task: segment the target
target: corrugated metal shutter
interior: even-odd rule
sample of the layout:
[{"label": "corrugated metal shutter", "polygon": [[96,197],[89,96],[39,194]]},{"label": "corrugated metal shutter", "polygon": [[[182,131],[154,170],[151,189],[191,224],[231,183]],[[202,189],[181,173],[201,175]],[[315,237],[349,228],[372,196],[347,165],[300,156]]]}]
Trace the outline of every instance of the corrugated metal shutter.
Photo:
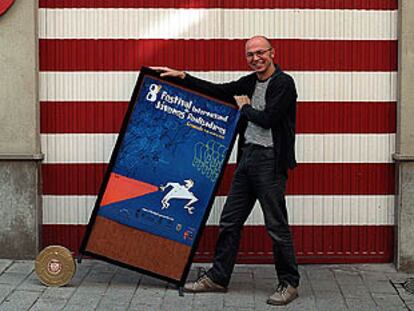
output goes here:
[{"label": "corrugated metal shutter", "polygon": [[[270,38],[276,50],[276,61],[295,78],[299,94],[297,134],[298,168],[289,175],[287,194],[290,221],[300,262],[386,262],[392,259],[394,215],[394,165],[391,158],[393,152],[396,126],[397,14],[397,0],[336,1],[316,0],[177,1],[171,0],[40,0],[39,18],[41,128],[42,149],[46,156],[43,166],[43,244],[64,244],[76,251],[85,228],[140,67],[144,65],[160,65],[187,70],[197,76],[216,81],[226,81],[248,73],[244,57],[244,41],[253,35],[262,34]],[[264,228],[260,208],[256,207],[249,218],[244,231],[240,253],[240,262],[272,262],[271,245]],[[214,249],[219,215],[228,190],[235,165],[234,155],[230,161],[198,253],[198,260],[209,260]]]}]

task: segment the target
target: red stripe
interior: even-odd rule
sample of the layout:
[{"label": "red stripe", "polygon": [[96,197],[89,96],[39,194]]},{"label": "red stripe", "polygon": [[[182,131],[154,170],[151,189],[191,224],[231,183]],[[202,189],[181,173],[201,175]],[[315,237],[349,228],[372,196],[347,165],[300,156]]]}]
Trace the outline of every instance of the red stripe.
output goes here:
[{"label": "red stripe", "polygon": [[[387,195],[395,193],[394,174],[394,164],[348,164],[344,163],[334,164],[314,164],[308,163],[299,165],[296,169],[290,173],[287,188],[287,195]],[[97,195],[106,168],[106,164],[42,164],[43,188],[43,194],[48,195]],[[221,184],[218,191],[218,195],[227,195],[235,168],[235,164],[229,164],[226,168]]]},{"label": "red stripe", "polygon": [[265,8],[280,8],[285,9],[289,8],[310,9],[356,9],[379,10],[394,10],[398,8],[398,0],[342,0],[338,1],[330,0],[233,0],[229,1],[217,0],[124,0],[56,0],[39,0],[39,7],[42,8],[232,8],[241,8],[239,9],[252,8],[258,9]]},{"label": "red stripe", "polygon": [[297,105],[297,133],[356,133],[396,133],[396,102],[304,102]]},{"label": "red stripe", "polygon": [[[303,102],[298,104],[297,117],[297,133],[379,133],[396,133],[396,102]],[[41,133],[118,133],[128,106],[128,102],[41,102]]]},{"label": "red stripe", "polygon": [[128,102],[41,102],[41,133],[118,133],[120,129],[125,114],[128,107]]},{"label": "red stripe", "polygon": [[395,193],[395,166],[392,164],[362,163],[364,164],[332,164],[328,163],[320,164],[305,163],[300,165],[290,174],[287,186],[287,194],[292,194],[311,195],[315,194],[324,195],[364,195],[383,195]]},{"label": "red stripe", "polygon": [[[344,263],[367,262],[392,262],[394,231],[393,226],[291,226],[295,248],[299,263]],[[273,263],[272,244],[263,226],[245,226],[241,240],[238,261],[240,263]],[[77,253],[86,228],[86,225],[42,225],[43,248],[49,245],[62,245]],[[204,232],[197,250],[195,261],[202,262],[211,262],[217,238],[218,230],[217,226],[207,226]]]},{"label": "red stripe", "polygon": [[[113,40],[71,40],[40,39],[39,43],[40,53],[40,71],[47,71],[137,71],[143,66],[160,65],[196,71],[233,71],[248,70],[244,53],[245,40],[226,40],[222,39],[202,40],[164,40],[160,39],[126,40],[117,39]],[[276,50],[276,58],[285,70],[334,71],[397,71],[397,41],[377,40],[313,40],[281,39],[271,41]]]}]

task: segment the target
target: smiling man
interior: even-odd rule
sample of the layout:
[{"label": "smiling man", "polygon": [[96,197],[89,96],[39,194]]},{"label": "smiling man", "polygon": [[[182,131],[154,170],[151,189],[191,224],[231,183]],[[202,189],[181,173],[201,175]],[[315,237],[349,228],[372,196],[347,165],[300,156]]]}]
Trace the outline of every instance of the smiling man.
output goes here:
[{"label": "smiling man", "polygon": [[285,188],[289,169],[293,169],[296,165],[294,146],[295,142],[296,107],[297,93],[293,79],[274,63],[275,51],[268,39],[263,36],[254,36],[247,41],[245,47],[245,55],[247,63],[254,72],[233,82],[218,84],[199,79],[184,72],[164,67],[152,68],[162,72],[160,76],[181,78],[191,87],[234,102],[239,107],[241,115],[239,124],[238,165],[233,177],[232,185],[221,215],[219,235],[212,267],[196,281],[185,284],[184,290],[191,292],[222,292],[227,290],[236,260],[242,227],[253,208],[257,199],[260,203],[267,231],[272,240],[275,267],[279,284],[275,293],[268,298],[267,304],[286,305],[298,296],[299,276],[288,220],[285,196]]}]

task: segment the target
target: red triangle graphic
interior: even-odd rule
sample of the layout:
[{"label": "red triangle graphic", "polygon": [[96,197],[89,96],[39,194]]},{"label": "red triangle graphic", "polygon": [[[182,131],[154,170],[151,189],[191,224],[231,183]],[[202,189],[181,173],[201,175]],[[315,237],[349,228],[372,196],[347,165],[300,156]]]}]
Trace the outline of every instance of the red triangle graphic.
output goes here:
[{"label": "red triangle graphic", "polygon": [[106,189],[101,202],[101,206],[107,205],[113,203],[144,195],[153,192],[158,191],[158,187],[153,185],[120,175],[115,173],[111,173]]}]

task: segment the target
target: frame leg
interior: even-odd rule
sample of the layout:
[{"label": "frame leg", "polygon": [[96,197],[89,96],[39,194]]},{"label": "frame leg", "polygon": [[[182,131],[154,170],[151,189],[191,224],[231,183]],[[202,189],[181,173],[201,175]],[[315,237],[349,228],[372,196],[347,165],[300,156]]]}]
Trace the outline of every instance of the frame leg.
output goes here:
[{"label": "frame leg", "polygon": [[178,288],[178,293],[180,297],[183,297],[184,295],[183,286],[178,286],[177,290]]}]

